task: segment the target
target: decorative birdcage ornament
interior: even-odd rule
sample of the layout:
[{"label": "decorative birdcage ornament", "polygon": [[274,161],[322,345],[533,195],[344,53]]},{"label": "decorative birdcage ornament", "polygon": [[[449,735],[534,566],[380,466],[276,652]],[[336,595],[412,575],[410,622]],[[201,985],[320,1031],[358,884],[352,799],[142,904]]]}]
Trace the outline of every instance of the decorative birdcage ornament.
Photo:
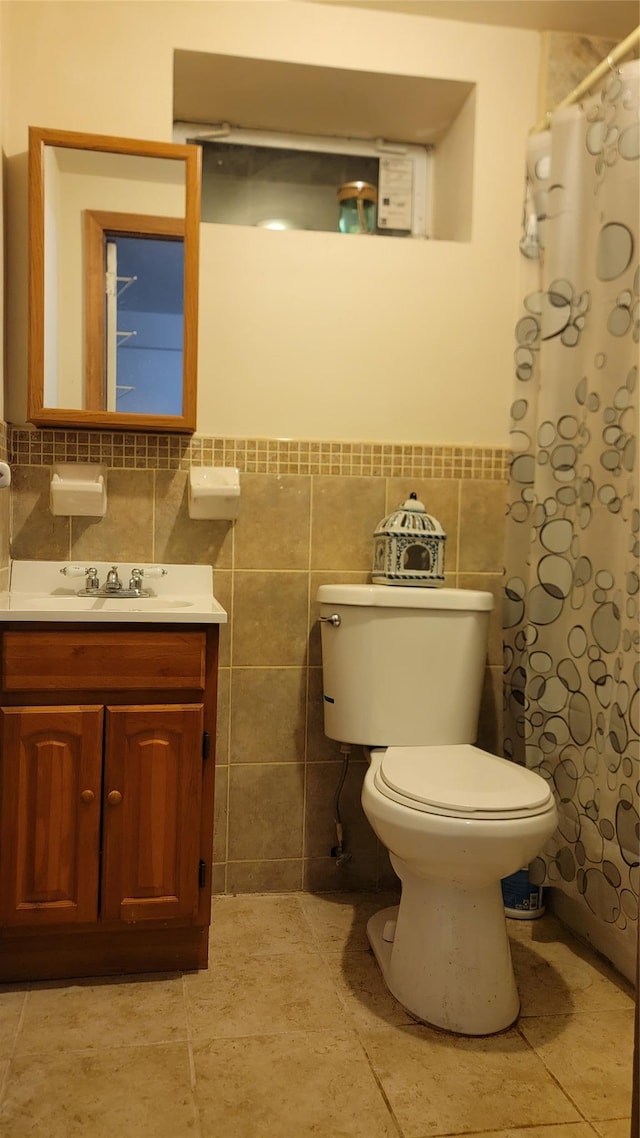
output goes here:
[{"label": "decorative birdcage ornament", "polygon": [[416,586],[434,586],[444,581],[444,558],[446,534],[439,521],[427,513],[424,504],[417,499],[416,493],[412,492],[409,499],[381,521],[374,532],[374,545],[372,579],[373,584]]}]

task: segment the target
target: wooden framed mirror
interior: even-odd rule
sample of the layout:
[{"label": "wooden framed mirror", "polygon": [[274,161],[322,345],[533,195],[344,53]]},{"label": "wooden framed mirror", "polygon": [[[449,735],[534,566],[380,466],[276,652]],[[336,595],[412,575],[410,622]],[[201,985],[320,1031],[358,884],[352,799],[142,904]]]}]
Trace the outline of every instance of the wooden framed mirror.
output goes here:
[{"label": "wooden framed mirror", "polygon": [[196,427],[198,276],[198,249],[200,206],[200,150],[197,146],[142,141],[31,127],[29,133],[29,420],[38,426],[48,426],[179,432],[193,432]]}]

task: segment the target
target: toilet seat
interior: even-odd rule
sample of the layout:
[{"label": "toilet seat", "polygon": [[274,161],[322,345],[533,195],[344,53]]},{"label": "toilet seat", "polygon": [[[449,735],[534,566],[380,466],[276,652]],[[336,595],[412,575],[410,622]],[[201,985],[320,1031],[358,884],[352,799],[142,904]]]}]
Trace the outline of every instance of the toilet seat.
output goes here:
[{"label": "toilet seat", "polygon": [[388,747],[384,752],[375,773],[374,785],[383,796],[398,802],[412,810],[472,820],[506,820],[546,813],[553,805],[552,793],[542,778],[526,768],[470,745],[448,745],[427,747]]}]

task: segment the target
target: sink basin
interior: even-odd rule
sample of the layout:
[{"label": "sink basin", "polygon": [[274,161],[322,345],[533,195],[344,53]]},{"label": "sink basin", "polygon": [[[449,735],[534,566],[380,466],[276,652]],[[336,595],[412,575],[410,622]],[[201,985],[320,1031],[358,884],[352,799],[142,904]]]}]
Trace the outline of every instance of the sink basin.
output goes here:
[{"label": "sink basin", "polygon": [[[172,611],[178,609],[193,608],[194,601],[163,597],[133,598],[97,598],[84,596],[51,594],[42,596],[29,596],[29,607],[39,611],[48,610],[63,610],[69,612],[76,610],[89,611],[98,611],[102,609],[110,612],[127,611]],[[18,599],[14,595],[14,602],[24,606],[24,595]]]},{"label": "sink basin", "polygon": [[[66,562],[14,561],[11,566],[11,582],[9,592],[0,595],[0,622],[49,621],[91,623],[226,623],[226,613],[213,594],[213,571],[209,565],[162,565],[166,572],[160,576],[156,572],[144,580],[144,589],[151,589],[152,596],[123,598],[113,597],[77,596],[77,590],[84,587],[84,567],[77,575],[77,585],[61,577],[61,570],[67,566]],[[102,584],[111,566],[107,563],[90,561]],[[120,577],[127,583],[133,566],[120,563]],[[143,569],[151,567],[139,564],[137,568]]]}]

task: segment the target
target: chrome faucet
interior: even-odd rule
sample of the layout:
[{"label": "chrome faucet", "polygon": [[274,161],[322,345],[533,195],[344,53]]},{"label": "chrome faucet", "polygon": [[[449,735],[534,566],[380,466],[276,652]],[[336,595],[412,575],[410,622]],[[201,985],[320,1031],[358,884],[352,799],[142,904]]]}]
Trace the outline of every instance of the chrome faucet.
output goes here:
[{"label": "chrome faucet", "polygon": [[108,571],[104,587],[104,591],[108,593],[116,593],[122,590],[123,586],[118,574],[118,566],[112,566],[112,568]]},{"label": "chrome faucet", "polygon": [[129,583],[129,590],[141,593],[142,589],[142,581],[143,571],[138,568],[132,568]]},{"label": "chrome faucet", "polygon": [[86,569],[86,591],[89,593],[98,590],[99,586],[98,573],[96,568],[91,567]]},{"label": "chrome faucet", "polygon": [[93,567],[86,568],[79,565],[69,565],[59,569],[62,574],[70,577],[85,576],[85,587],[77,592],[78,596],[92,596],[96,598],[116,597],[122,599],[132,599],[145,598],[152,595],[151,591],[142,587],[144,577],[159,577],[167,575],[168,570],[160,566],[149,566],[145,568],[131,568],[128,587],[124,587],[118,572],[118,566],[113,565],[107,574],[104,584],[100,587],[97,568]]}]

